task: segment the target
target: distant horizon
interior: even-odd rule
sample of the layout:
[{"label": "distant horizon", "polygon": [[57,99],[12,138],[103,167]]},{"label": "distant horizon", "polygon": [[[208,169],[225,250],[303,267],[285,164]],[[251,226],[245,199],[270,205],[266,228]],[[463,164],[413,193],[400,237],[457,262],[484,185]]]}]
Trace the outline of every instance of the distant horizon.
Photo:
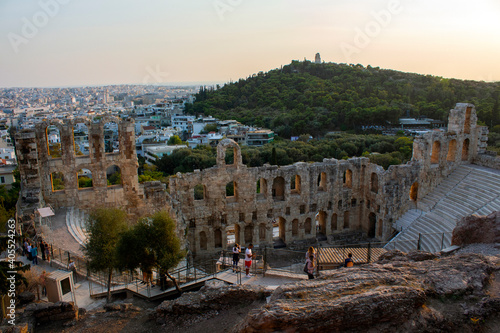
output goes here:
[{"label": "distant horizon", "polygon": [[500,82],[500,44],[496,42],[500,28],[500,2],[496,0],[478,0],[474,2],[462,0],[381,0],[333,1],[313,0],[306,2],[298,0],[202,0],[180,1],[151,0],[144,2],[129,0],[1,0],[0,5],[0,87],[73,87],[139,83],[146,84],[196,84],[237,81],[260,71],[267,71],[288,63],[292,59],[313,59],[317,52],[325,62],[368,65],[405,72],[466,80]]}]

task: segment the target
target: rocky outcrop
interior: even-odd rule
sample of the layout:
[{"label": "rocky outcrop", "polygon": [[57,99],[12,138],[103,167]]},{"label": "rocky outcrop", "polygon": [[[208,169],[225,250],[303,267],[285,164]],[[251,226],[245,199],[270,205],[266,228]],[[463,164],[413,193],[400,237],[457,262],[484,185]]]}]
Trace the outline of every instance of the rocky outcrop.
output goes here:
[{"label": "rocky outcrop", "polygon": [[465,217],[458,222],[456,227],[453,231],[452,240],[452,245],[457,245],[461,246],[470,244],[481,243],[500,243],[500,212],[497,211],[487,216],[480,216],[474,215]]},{"label": "rocky outcrop", "polygon": [[[482,313],[486,316],[498,310],[498,299],[489,297],[484,291],[498,263],[489,258],[475,254],[465,254],[439,258],[432,254],[421,252],[414,252],[408,255],[399,251],[395,252],[390,251],[378,263],[334,271],[318,279],[283,285],[272,294],[270,302],[262,307],[251,312],[240,325],[235,328],[234,332],[328,332],[341,331],[360,332],[369,331],[417,332],[426,331],[451,331],[468,323],[472,314]],[[443,313],[438,306],[433,305],[431,301],[443,302],[450,299],[461,299],[461,318]],[[477,299],[484,299],[481,305],[477,305]],[[471,299],[470,305],[466,299]]]}]

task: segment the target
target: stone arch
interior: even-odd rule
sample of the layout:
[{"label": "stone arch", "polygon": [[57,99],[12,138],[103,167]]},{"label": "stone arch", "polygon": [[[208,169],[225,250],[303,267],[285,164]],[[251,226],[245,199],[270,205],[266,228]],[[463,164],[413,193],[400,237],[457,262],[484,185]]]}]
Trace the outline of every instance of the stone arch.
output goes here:
[{"label": "stone arch", "polygon": [[441,145],[440,141],[434,141],[433,143],[431,155],[431,164],[438,164],[440,155]]},{"label": "stone arch", "polygon": [[411,187],[410,190],[410,200],[415,201],[417,201],[418,197],[418,190],[419,186],[418,182],[414,182]]},{"label": "stone arch", "polygon": [[336,213],[335,212],[332,216],[331,221],[331,230],[334,231],[338,230],[337,221],[338,223],[338,217]]},{"label": "stone arch", "polygon": [[323,211],[319,211],[317,216],[318,222],[318,233],[324,235],[328,234],[327,233],[327,213]]},{"label": "stone arch", "polygon": [[207,250],[207,246],[208,242],[206,233],[204,232],[206,231],[201,231],[199,234],[199,238],[200,250]]},{"label": "stone arch", "polygon": [[78,189],[91,188],[93,187],[92,174],[91,170],[85,168],[81,168],[77,173],[77,187]]},{"label": "stone arch", "polygon": [[220,228],[218,228],[214,230],[214,247],[217,248],[221,248],[223,247],[222,242],[222,232]]},{"label": "stone arch", "polygon": [[373,172],[371,175],[371,192],[378,193],[378,177],[377,173]]},{"label": "stone arch", "polygon": [[352,171],[350,169],[346,169],[348,170],[345,170],[343,178],[343,183],[344,187],[351,188],[352,188]]},{"label": "stone arch", "polygon": [[88,121],[76,121],[78,122],[73,121],[72,140],[74,148],[74,152],[75,156],[80,157],[90,156],[90,142],[89,127],[90,125]]},{"label": "stone arch", "polygon": [[304,223],[304,233],[307,235],[311,235],[312,231],[312,225],[311,218],[307,218]]},{"label": "stone arch", "polygon": [[371,212],[370,212],[368,216],[369,223],[368,234],[367,234],[369,238],[373,238],[375,237],[376,229],[376,225],[377,219],[375,213]]},{"label": "stone arch", "polygon": [[349,211],[345,211],[344,214],[343,229],[349,229],[350,227],[350,215]]},{"label": "stone arch", "polygon": [[119,153],[120,148],[119,131],[119,119],[105,118],[103,121],[103,131],[104,149],[105,153],[109,154],[114,153]]},{"label": "stone arch", "polygon": [[462,154],[462,161],[468,161],[469,157],[469,153],[470,141],[467,137],[467,139],[465,139],[463,143]]},{"label": "stone arch", "polygon": [[448,146],[447,161],[452,162],[454,162],[456,158],[457,141],[454,139],[450,141]]},{"label": "stone arch", "polygon": [[297,237],[299,234],[299,223],[298,219],[294,219],[292,222],[292,235],[293,237]]},{"label": "stone arch", "polygon": [[292,176],[290,182],[290,186],[291,194],[300,194],[301,192],[301,179],[300,175],[296,174],[297,175]]},{"label": "stone arch", "polygon": [[194,199],[195,201],[200,200],[204,200],[206,197],[206,186],[202,184],[196,184],[193,190]]},{"label": "stone arch", "polygon": [[54,172],[50,174],[52,188],[52,192],[55,192],[64,190],[66,186],[65,183],[65,178],[62,172]]},{"label": "stone arch", "polygon": [[242,165],[241,148],[234,140],[226,138],[220,141],[217,147],[217,166],[220,167],[226,166],[225,158],[227,149],[233,149],[233,165],[238,166]]},{"label": "stone arch", "polygon": [[249,224],[250,225],[246,225],[244,229],[244,238],[245,244],[249,244],[253,242],[253,225]]},{"label": "stone arch", "polygon": [[321,172],[318,176],[318,177],[317,181],[318,191],[326,191],[327,187],[326,173],[325,172]]},{"label": "stone arch", "polygon": [[464,133],[466,134],[470,134],[471,128],[471,121],[472,111],[472,107],[468,106],[467,105],[466,109],[464,125]]},{"label": "stone arch", "polygon": [[261,223],[259,226],[259,242],[261,242],[261,243],[266,241],[267,232],[267,228],[265,223]]},{"label": "stone arch", "polygon": [[107,183],[108,186],[118,185],[122,185],[122,176],[120,167],[116,165],[111,165],[106,169]]},{"label": "stone arch", "polygon": [[277,177],[273,180],[272,191],[272,195],[275,201],[283,201],[285,200],[284,191],[285,186],[285,182],[283,177]]},{"label": "stone arch", "polygon": [[48,125],[45,129],[45,136],[47,144],[47,150],[49,157],[54,159],[57,158],[62,158],[62,131],[59,126],[55,125]]},{"label": "stone arch", "polygon": [[263,198],[267,198],[267,181],[265,178],[261,178],[257,181],[256,186],[256,192],[258,195],[259,196]]}]

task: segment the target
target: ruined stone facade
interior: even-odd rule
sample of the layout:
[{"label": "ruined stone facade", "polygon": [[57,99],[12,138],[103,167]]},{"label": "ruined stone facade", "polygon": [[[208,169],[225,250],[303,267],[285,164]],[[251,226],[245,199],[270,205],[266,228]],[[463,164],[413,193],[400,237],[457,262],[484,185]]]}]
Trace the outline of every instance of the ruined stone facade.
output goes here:
[{"label": "ruined stone facade", "polygon": [[[158,182],[139,186],[137,180],[137,162],[133,123],[116,119],[103,119],[96,123],[78,119],[65,123],[56,123],[62,134],[61,158],[51,158],[48,153],[47,129],[49,123],[38,124],[35,132],[20,132],[17,137],[17,146],[22,182],[23,201],[39,195],[40,199],[57,207],[72,206],[85,209],[104,204],[126,207],[129,213],[139,214],[153,207],[166,207],[176,218],[180,235],[184,235],[188,248],[194,253],[226,248],[228,237],[234,233],[236,242],[245,246],[251,243],[271,246],[273,242],[273,222],[279,225],[279,236],[285,244],[296,240],[313,239],[320,234],[327,237],[348,231],[363,231],[371,238],[387,240],[393,232],[392,224],[409,209],[417,207],[419,200],[462,163],[470,163],[485,151],[488,129],[476,126],[477,119],[474,105],[459,104],[450,112],[448,132],[437,131],[415,138],[412,161],[404,165],[392,166],[387,170],[369,162],[369,158],[352,158],[347,160],[325,159],[321,162],[313,163],[302,162],[280,167],[267,164],[261,167],[247,167],[242,162],[240,147],[233,140],[223,139],[217,147],[217,166],[201,171],[177,175],[170,178],[168,195]],[[90,150],[88,156],[76,156],[72,137],[74,124],[85,121],[89,129]],[[103,123],[111,120],[119,124],[119,153],[104,153]],[[92,189],[77,189],[77,171],[83,168],[90,169],[94,183]],[[114,164],[122,171],[122,185],[106,185],[106,170]],[[55,171],[67,175],[65,190],[54,191],[50,177]],[[228,149],[234,152],[233,164],[226,164],[225,156]]]},{"label": "ruined stone facade", "polygon": [[[32,203],[36,206],[41,206],[46,203],[51,204],[54,208],[65,207],[77,207],[81,209],[88,209],[101,206],[118,206],[126,208],[127,212],[132,215],[138,215],[154,207],[166,207],[166,199],[163,190],[164,186],[157,182],[140,185],[138,181],[137,169],[138,165],[135,147],[135,137],[133,121],[110,117],[104,117],[95,123],[86,118],[78,118],[68,121],[47,121],[37,124],[35,130],[25,130],[16,134],[16,147],[21,177],[21,197],[18,206],[24,212],[34,208],[27,204]],[[104,124],[115,123],[118,129],[118,152],[106,152]],[[88,130],[88,138],[89,148],[86,155],[75,148],[74,128],[78,124],[83,124]],[[57,128],[60,135],[60,144],[56,155],[49,149],[48,126]],[[79,188],[78,181],[78,174],[80,170],[87,170],[92,180],[92,187]],[[108,185],[109,169],[122,175],[120,183],[115,185]],[[52,178],[60,174],[63,189],[54,188]]]}]

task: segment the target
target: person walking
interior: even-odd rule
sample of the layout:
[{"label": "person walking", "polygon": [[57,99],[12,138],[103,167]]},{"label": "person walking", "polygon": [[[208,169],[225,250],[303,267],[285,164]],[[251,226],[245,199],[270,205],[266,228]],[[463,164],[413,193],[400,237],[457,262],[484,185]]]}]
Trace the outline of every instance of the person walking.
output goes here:
[{"label": "person walking", "polygon": [[348,256],[348,258],[346,258],[344,263],[344,267],[353,267],[354,263],[352,259],[352,253],[349,253]]},{"label": "person walking", "polygon": [[38,250],[36,246],[36,243],[34,243],[30,250],[33,265],[38,265],[38,260],[37,256],[38,254]]},{"label": "person walking", "polygon": [[314,247],[310,246],[308,249],[308,250],[305,255],[306,262],[308,260],[310,256],[313,256],[315,261],[316,259],[316,249],[315,251]]},{"label": "person walking", "polygon": [[50,249],[49,245],[45,242],[44,241],[45,255],[46,259],[50,264]]},{"label": "person walking", "polygon": [[32,247],[30,243],[31,242],[27,242],[26,248],[27,252],[27,256],[28,260],[32,261],[33,260],[32,257],[31,251]]},{"label": "person walking", "polygon": [[307,270],[308,279],[314,279],[314,271],[315,267],[314,260],[314,256],[312,255],[306,260]]},{"label": "person walking", "polygon": [[68,268],[73,274],[74,283],[78,282],[77,281],[77,270],[76,265],[73,260],[70,259],[68,266]]},{"label": "person walking", "polygon": [[245,265],[246,277],[251,277],[250,272],[250,268],[252,263],[253,255],[252,251],[253,247],[253,245],[254,244],[250,243],[245,252]]},{"label": "person walking", "polygon": [[232,262],[233,260],[233,272],[237,272],[238,270],[238,266],[240,258],[239,255],[241,253],[241,249],[240,245],[236,243],[232,249],[233,257]]}]

